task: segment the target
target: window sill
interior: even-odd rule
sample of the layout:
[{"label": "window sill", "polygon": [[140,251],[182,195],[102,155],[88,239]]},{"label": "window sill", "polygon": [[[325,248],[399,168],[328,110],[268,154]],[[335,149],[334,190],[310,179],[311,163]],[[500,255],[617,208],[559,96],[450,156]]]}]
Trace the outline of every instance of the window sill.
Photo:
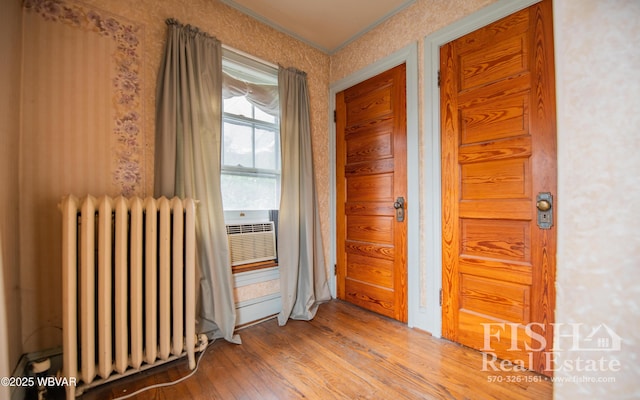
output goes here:
[{"label": "window sill", "polygon": [[270,261],[265,261],[254,263],[232,266],[232,272],[233,274],[264,269],[271,268],[279,266],[278,265],[277,261],[273,260],[268,260]]}]

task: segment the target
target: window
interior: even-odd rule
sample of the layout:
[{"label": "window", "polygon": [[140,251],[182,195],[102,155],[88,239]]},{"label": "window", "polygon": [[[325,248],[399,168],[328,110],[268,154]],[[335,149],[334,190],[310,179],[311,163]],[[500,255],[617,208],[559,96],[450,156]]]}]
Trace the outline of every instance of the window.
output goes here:
[{"label": "window", "polygon": [[277,74],[276,69],[229,51],[225,50],[223,54],[223,127],[222,131],[221,184],[224,210],[278,210],[280,195],[280,170],[279,110],[278,99]]}]

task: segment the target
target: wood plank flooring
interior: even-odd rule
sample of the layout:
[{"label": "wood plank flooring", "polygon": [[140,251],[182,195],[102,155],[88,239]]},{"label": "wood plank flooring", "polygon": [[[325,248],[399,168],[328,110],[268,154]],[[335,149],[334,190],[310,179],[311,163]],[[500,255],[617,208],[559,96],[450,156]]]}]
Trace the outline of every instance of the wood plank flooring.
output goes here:
[{"label": "wood plank flooring", "polygon": [[[482,372],[482,354],[451,342],[434,338],[426,333],[338,300],[320,305],[316,318],[311,322],[290,320],[286,326],[279,327],[275,318],[241,330],[242,345],[236,345],[220,340],[210,345],[203,356],[198,370],[194,376],[176,385],[146,391],[131,398],[140,400],[159,399],[356,399],[552,399],[552,383],[535,373],[499,372]],[[87,391],[81,398],[85,400],[109,399],[131,393],[143,387],[177,379],[190,373],[184,359]],[[496,382],[487,382],[494,375]]]}]

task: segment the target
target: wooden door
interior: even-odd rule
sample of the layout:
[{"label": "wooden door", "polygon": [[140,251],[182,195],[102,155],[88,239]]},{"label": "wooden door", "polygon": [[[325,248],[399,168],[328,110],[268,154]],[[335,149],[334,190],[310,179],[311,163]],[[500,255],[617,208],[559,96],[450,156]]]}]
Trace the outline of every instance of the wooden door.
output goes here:
[{"label": "wooden door", "polygon": [[[443,336],[459,343],[488,352],[541,373],[551,374],[545,356],[552,348],[555,295],[556,228],[544,229],[537,226],[536,198],[539,193],[556,194],[555,98],[551,3],[544,1],[443,46],[440,51],[441,97],[443,266]],[[558,212],[554,203],[551,212]]]},{"label": "wooden door", "polygon": [[[407,295],[406,238],[408,212],[406,198],[406,66],[402,64],[375,77],[371,78],[336,95],[337,213],[337,297],[367,309],[403,322],[407,322]],[[406,204],[397,211],[393,206],[399,198],[403,198]],[[404,213],[404,222],[397,218],[397,212]]]}]

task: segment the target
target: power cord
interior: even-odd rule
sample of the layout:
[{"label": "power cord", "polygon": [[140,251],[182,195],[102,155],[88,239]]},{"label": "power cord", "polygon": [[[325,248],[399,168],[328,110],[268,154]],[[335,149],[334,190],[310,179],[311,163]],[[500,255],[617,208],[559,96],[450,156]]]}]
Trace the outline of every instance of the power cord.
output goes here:
[{"label": "power cord", "polygon": [[193,376],[197,371],[201,360],[205,352],[207,347],[205,346],[199,356],[197,360],[196,366],[193,371],[187,375],[174,381],[163,383],[151,385],[140,389],[132,393],[112,399],[113,400],[121,400],[128,399],[141,393],[151,389],[166,387],[174,385],[186,380]]}]

